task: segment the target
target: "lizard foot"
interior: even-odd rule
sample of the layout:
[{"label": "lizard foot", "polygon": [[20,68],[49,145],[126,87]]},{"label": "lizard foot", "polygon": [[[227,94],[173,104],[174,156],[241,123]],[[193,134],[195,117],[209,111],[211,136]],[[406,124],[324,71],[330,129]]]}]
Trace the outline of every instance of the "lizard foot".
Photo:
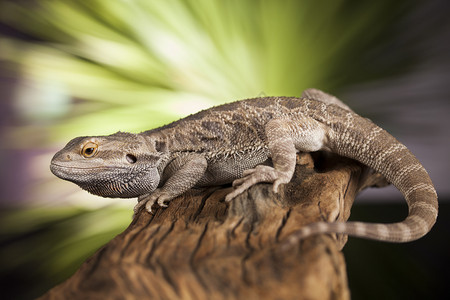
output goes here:
[{"label": "lizard foot", "polygon": [[135,205],[133,219],[135,215],[136,216],[139,211],[141,207],[145,205],[145,209],[150,213],[152,213],[152,206],[157,202],[160,207],[165,207],[169,206],[165,203],[171,200],[171,198],[167,193],[163,192],[159,189],[156,189],[153,193],[140,196],[138,199],[138,203]]},{"label": "lizard foot", "polygon": [[273,190],[276,194],[278,192],[278,188],[280,184],[288,183],[291,178],[284,173],[277,170],[272,167],[264,165],[259,165],[255,168],[246,170],[243,173],[243,177],[234,181],[232,185],[236,188],[224,198],[226,202],[231,201],[235,197],[242,193],[249,188],[254,185],[261,182],[266,182],[273,183]]}]

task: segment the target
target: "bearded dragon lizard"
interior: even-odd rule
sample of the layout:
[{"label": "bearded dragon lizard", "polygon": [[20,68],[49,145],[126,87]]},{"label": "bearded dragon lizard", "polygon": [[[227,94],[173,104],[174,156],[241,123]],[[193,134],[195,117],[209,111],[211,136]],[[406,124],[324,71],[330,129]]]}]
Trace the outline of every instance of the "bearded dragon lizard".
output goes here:
[{"label": "bearded dragon lizard", "polygon": [[300,98],[288,97],[266,97],[243,100],[207,109],[162,127],[136,134],[119,132],[108,136],[77,137],[69,142],[63,149],[56,153],[51,162],[51,171],[58,177],[73,182],[89,192],[104,197],[138,198],[135,214],[143,205],[149,213],[154,202],[164,207],[166,203],[193,187],[219,185],[232,182],[235,189],[225,197],[228,202],[255,184],[262,182],[273,183],[273,189],[276,193],[280,185],[290,182],[294,172],[297,152],[329,151],[359,161],[380,173],[402,193],[410,209],[406,219],[398,223],[386,224],[355,222],[320,222],[307,225],[294,235],[293,240],[320,233],[340,233],[359,237],[392,242],[406,242],[418,239],[430,231],[436,220],[438,212],[437,195],[429,176],[424,168],[412,153],[392,136],[369,120],[358,115],[337,98],[316,89],[307,89]]}]

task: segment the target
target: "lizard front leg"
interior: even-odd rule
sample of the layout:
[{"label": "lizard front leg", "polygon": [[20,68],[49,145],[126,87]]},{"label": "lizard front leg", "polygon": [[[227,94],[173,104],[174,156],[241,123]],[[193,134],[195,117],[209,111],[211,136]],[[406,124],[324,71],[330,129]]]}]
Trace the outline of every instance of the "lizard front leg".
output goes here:
[{"label": "lizard front leg", "polygon": [[243,172],[243,177],[234,181],[232,185],[236,188],[226,196],[225,200],[229,201],[249,188],[259,182],[266,182],[273,183],[273,191],[276,193],[280,184],[288,183],[292,178],[295,169],[296,161],[296,154],[298,151],[309,152],[317,151],[323,148],[326,138],[326,132],[323,125],[317,121],[309,117],[305,117],[294,120],[288,119],[275,119],[268,122],[265,127],[266,138],[269,151],[273,166],[259,165],[253,169],[250,169]]},{"label": "lizard front leg", "polygon": [[156,202],[162,207],[167,207],[166,203],[187,191],[195,185],[203,176],[207,167],[207,162],[203,155],[195,153],[191,153],[179,157],[172,161],[164,170],[164,175],[167,179],[162,186],[151,193],[139,196],[138,203],[134,208],[134,215],[136,215],[140,208],[145,205],[146,210],[151,213],[152,205]]}]

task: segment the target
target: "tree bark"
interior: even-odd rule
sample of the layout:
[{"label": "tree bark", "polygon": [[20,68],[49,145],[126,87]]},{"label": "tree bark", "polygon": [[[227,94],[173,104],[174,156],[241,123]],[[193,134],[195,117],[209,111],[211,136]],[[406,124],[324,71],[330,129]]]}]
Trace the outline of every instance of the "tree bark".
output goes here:
[{"label": "tree bark", "polygon": [[318,299],[350,299],[344,258],[341,250],[348,239],[343,235],[318,235],[307,238],[293,245],[286,242],[290,234],[309,223],[321,220],[331,221],[348,219],[353,201],[357,193],[367,186],[386,184],[384,178],[358,163],[338,156],[319,153],[299,153],[295,174],[291,182],[281,187],[278,194],[272,193],[272,184],[258,184],[229,203],[224,202],[224,197],[232,187],[195,190],[173,200],[166,209],[157,208],[153,215],[142,210],[126,230],[111,241],[85,262],[73,276],[44,295],[42,299]]}]

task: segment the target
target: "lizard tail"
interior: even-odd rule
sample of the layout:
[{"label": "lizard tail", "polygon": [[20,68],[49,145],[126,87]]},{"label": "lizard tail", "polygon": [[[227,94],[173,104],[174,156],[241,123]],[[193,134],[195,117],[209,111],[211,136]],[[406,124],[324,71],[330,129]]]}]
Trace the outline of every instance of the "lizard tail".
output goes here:
[{"label": "lizard tail", "polygon": [[[421,182],[412,185],[406,189],[400,189],[408,203],[409,213],[405,220],[400,222],[387,224],[379,223],[353,222],[320,222],[309,224],[291,235],[290,236],[288,242],[292,243],[310,236],[322,233],[332,233],[345,234],[357,237],[382,241],[399,243],[413,241],[422,237],[430,231],[436,221],[438,213],[438,206],[437,195],[430,180],[423,167],[421,173]],[[404,180],[414,180],[418,177],[405,176]]]},{"label": "lizard tail", "polygon": [[[357,237],[390,242],[409,242],[420,238],[429,232],[435,223],[438,215],[438,204],[437,195],[428,173],[413,154],[407,148],[388,133],[366,119],[361,121],[365,123],[363,128],[371,127],[372,134],[357,131],[353,128],[353,142],[348,142],[348,134],[339,134],[347,138],[335,141],[335,152],[341,155],[355,159],[374,169],[385,176],[388,181],[398,188],[405,198],[409,210],[407,218],[400,222],[387,224],[358,222],[318,222],[307,225],[290,236],[289,242],[297,241],[311,235],[323,233],[333,233],[346,234]],[[362,147],[352,147],[352,145],[365,145]]]}]

